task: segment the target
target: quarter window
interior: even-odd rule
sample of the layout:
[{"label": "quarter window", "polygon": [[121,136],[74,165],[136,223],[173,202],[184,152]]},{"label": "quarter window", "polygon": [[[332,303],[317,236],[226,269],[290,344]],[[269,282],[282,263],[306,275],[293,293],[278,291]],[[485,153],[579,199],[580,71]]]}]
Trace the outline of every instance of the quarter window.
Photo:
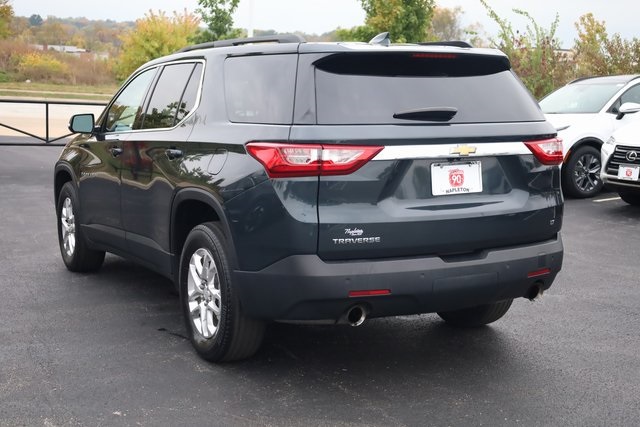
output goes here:
[{"label": "quarter window", "polygon": [[225,95],[228,117],[231,122],[271,124],[290,124],[292,121],[297,55],[265,55],[261,56],[233,57],[226,60],[224,71]]}]

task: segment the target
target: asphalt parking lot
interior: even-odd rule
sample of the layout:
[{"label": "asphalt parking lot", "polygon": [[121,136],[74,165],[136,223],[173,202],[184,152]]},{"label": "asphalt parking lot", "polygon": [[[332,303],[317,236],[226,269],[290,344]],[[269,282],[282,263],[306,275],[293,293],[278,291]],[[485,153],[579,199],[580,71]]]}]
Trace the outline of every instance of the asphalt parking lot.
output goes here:
[{"label": "asphalt parking lot", "polygon": [[556,282],[539,302],[517,301],[505,317],[491,326],[473,330],[460,330],[446,326],[436,315],[371,320],[361,327],[308,327],[278,324],[271,326],[265,345],[252,360],[215,366],[199,359],[186,339],[177,298],[167,280],[118,257],[108,256],[99,275],[72,274],[65,269],[58,251],[52,190],[52,168],[60,147],[0,147],[0,425],[173,425],[194,424],[218,426],[438,426],[485,425],[632,426],[640,424],[640,211],[605,192],[595,200],[567,200],[563,233],[565,248],[564,267]]}]

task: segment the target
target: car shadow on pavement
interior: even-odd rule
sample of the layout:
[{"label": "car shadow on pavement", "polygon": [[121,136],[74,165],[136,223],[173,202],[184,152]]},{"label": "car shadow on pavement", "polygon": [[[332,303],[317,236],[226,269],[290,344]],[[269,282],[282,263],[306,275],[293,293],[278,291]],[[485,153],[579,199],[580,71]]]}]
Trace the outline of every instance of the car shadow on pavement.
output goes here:
[{"label": "car shadow on pavement", "polygon": [[[208,371],[242,376],[265,386],[283,376],[296,380],[327,382],[339,378],[353,388],[385,379],[389,375],[405,377],[405,383],[394,380],[393,384],[418,384],[419,378],[428,378],[431,383],[438,380],[476,381],[472,378],[536,369],[538,362],[522,355],[513,341],[514,337],[506,327],[509,317],[508,312],[505,318],[489,326],[468,329],[451,327],[434,314],[371,319],[358,328],[345,325],[312,326],[276,323],[270,324],[262,347],[254,357],[244,361],[215,365],[200,360],[198,365]],[[179,338],[185,341],[185,345],[178,348],[188,353],[187,359],[199,359],[187,341],[177,295],[170,281],[142,267],[118,257],[109,256],[99,275],[85,275],[99,298],[107,297],[129,305],[133,316],[146,316],[159,322],[152,327],[172,340]],[[139,313],[138,306],[145,303],[145,313]]]}]

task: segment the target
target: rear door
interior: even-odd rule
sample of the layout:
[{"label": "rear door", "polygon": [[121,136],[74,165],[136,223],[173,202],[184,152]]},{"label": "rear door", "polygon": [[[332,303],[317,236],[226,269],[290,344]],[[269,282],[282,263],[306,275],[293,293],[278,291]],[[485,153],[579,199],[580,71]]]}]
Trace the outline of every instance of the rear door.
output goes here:
[{"label": "rear door", "polygon": [[[354,172],[341,174],[320,174],[318,198],[318,254],[327,260],[381,258],[436,254],[442,256],[481,256],[484,249],[541,241],[554,237],[560,228],[562,203],[557,166],[545,165],[533,153],[532,149],[548,154],[558,147],[554,130],[544,119],[536,103],[512,72],[505,56],[460,53],[394,51],[387,53],[346,53],[309,55],[301,60],[296,120],[290,137],[293,142],[318,144],[331,151],[338,147],[378,147],[379,153]],[[299,88],[311,82],[314,88],[313,94]],[[309,111],[314,113],[315,126],[308,126]],[[556,152],[556,158],[548,163],[559,162],[562,154]]]}]

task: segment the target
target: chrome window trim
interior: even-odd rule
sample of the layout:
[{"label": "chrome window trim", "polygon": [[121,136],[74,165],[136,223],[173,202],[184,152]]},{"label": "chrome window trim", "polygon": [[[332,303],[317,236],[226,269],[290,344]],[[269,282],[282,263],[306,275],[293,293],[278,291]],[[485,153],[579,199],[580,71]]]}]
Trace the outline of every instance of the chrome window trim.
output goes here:
[{"label": "chrome window trim", "polygon": [[[196,96],[196,102],[193,108],[182,120],[171,127],[159,128],[137,129],[114,132],[104,132],[104,134],[112,135],[117,134],[128,134],[145,132],[174,130],[180,126],[192,116],[200,105],[203,84],[206,67],[206,61],[202,59],[191,59],[189,60],[178,60],[151,66],[140,70],[128,80],[126,85],[123,86],[113,98],[105,112],[106,115],[113,104],[113,103],[121,93],[129,84],[132,81],[144,72],[154,69],[158,69],[165,66],[186,63],[193,63],[191,64],[201,63],[203,66],[198,89]],[[153,88],[154,92],[157,84],[157,80]],[[148,95],[148,91],[144,96]]]}]

